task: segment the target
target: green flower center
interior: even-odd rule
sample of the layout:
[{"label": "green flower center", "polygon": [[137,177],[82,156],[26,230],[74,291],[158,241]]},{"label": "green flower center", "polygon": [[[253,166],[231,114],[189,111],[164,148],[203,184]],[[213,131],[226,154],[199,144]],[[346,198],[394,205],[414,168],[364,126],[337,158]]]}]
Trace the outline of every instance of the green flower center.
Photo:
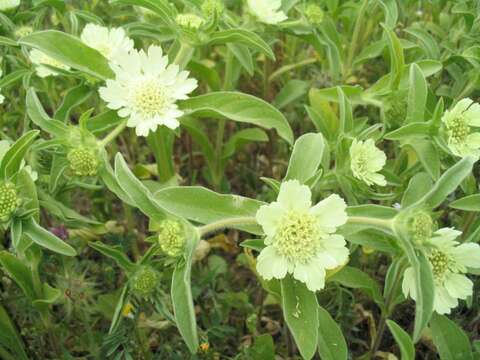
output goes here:
[{"label": "green flower center", "polygon": [[158,84],[158,82],[154,80],[146,80],[138,85],[133,92],[133,107],[136,112],[141,114],[145,118],[153,118],[154,116],[163,114],[171,101],[166,88]]},{"label": "green flower center", "polygon": [[159,282],[159,274],[153,268],[145,266],[138,270],[134,275],[131,281],[131,287],[134,293],[142,297],[146,297],[152,294],[157,286]]},{"label": "green flower center", "polygon": [[443,280],[445,275],[451,268],[451,261],[449,257],[445,253],[438,250],[433,250],[431,254],[430,254],[428,258],[432,266],[432,271],[434,280],[439,281]]},{"label": "green flower center", "polygon": [[415,241],[421,242],[431,238],[433,233],[433,222],[431,218],[428,214],[424,213],[418,213],[412,216],[410,229],[412,236]]},{"label": "green flower center", "polygon": [[67,158],[70,164],[70,168],[76,176],[93,176],[97,174],[98,165],[99,163],[97,157],[93,151],[85,148],[77,148],[72,150],[67,154]]},{"label": "green flower center", "polygon": [[171,220],[165,220],[161,225],[158,235],[158,239],[161,250],[166,254],[171,257],[176,257],[180,255],[183,251],[185,243],[185,237],[183,225],[177,221]]},{"label": "green flower center", "polygon": [[315,256],[320,246],[320,234],[316,220],[313,216],[308,214],[292,211],[283,218],[276,233],[273,244],[278,254],[288,259],[289,261],[298,263],[305,263]]},{"label": "green flower center", "polygon": [[8,221],[9,219],[16,209],[18,205],[17,193],[14,185],[10,183],[5,183],[0,185],[0,222]]},{"label": "green flower center", "polygon": [[467,137],[470,133],[470,129],[464,118],[460,116],[453,119],[447,126],[449,134],[450,139],[453,143],[460,144],[465,142]]}]

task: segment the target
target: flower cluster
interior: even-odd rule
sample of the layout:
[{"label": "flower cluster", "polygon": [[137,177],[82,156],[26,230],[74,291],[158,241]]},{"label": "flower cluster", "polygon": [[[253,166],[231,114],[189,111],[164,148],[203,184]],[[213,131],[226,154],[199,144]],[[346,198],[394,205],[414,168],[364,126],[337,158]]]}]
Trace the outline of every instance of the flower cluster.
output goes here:
[{"label": "flower cluster", "polygon": [[161,250],[167,255],[171,257],[176,257],[182,255],[185,244],[185,233],[184,226],[179,222],[175,220],[165,220],[160,224],[160,228],[158,232],[158,240]]},{"label": "flower cluster", "polygon": [[110,61],[114,61],[115,58],[120,51],[124,51],[128,52],[132,50],[134,46],[133,40],[126,36],[125,30],[122,28],[109,28],[93,24],[87,24],[84,28],[81,35],[81,40],[88,46],[97,50]]},{"label": "flower cluster", "polygon": [[161,47],[152,45],[147,52],[133,49],[129,52],[120,49],[115,62],[111,62],[110,65],[116,75],[115,79],[106,80],[106,86],[100,88],[100,95],[110,109],[118,110],[118,114],[122,117],[128,117],[127,126],[134,127],[138,136],[147,136],[150,131],[155,131],[160,124],[175,130],[179,125],[178,118],[184,114],[178,107],[177,100],[188,99],[187,95],[197,87],[197,81],[188,77],[189,73],[185,71],[180,71],[179,66],[174,64],[169,64],[167,56],[163,54]]},{"label": "flower cluster", "polygon": [[[431,267],[435,285],[434,310],[440,314],[446,314],[450,313],[451,309],[458,305],[458,299],[465,299],[473,294],[473,282],[465,275],[469,269],[480,269],[480,246],[475,243],[465,243],[461,244],[455,240],[462,232],[449,228],[443,228],[436,231],[431,238],[424,245],[424,249]],[[409,296],[416,300],[417,296],[415,285],[415,277],[413,268],[409,267],[405,272],[402,287],[405,296]]]},{"label": "flower cluster", "polygon": [[36,65],[36,69],[37,75],[43,78],[50,76],[55,76],[60,73],[51,67],[56,68],[62,70],[66,70],[66,71],[70,70],[70,67],[57,60],[53,58],[41,51],[36,49],[30,51],[29,57],[32,63]]},{"label": "flower cluster", "polygon": [[149,266],[143,266],[139,269],[138,269],[130,280],[130,284],[132,292],[136,295],[143,298],[147,298],[153,294],[159,283],[160,275],[156,270]]},{"label": "flower cluster", "polygon": [[20,4],[20,0],[0,0],[0,11],[4,11],[11,10],[19,6]]},{"label": "flower cluster", "polygon": [[0,185],[0,222],[4,222],[8,221],[17,208],[18,202],[17,192],[14,184],[10,183],[4,183]]},{"label": "flower cluster", "polygon": [[446,111],[442,117],[442,121],[446,130],[448,146],[452,153],[457,156],[462,157],[470,155],[475,156],[480,156],[480,132],[478,129],[480,126],[480,104],[474,103],[469,97],[461,100],[451,109]]},{"label": "flower cluster", "polygon": [[290,180],[281,184],[280,191],[276,202],[261,207],[256,214],[257,221],[262,227],[266,235],[265,244],[267,245],[261,252],[257,260],[257,271],[265,279],[282,279],[290,272],[294,278],[305,283],[310,290],[314,291],[322,289],[325,283],[326,270],[335,268],[347,262],[349,252],[345,245],[345,239],[340,235],[335,233],[337,228],[347,222],[346,203],[337,195],[332,195],[312,207],[311,198],[311,192],[308,186],[302,185],[296,180]]},{"label": "flower cluster", "polygon": [[70,150],[67,155],[67,159],[69,162],[70,168],[73,173],[78,176],[92,176],[96,175],[99,163],[96,153],[94,151],[84,147],[81,147]]},{"label": "flower cluster", "polygon": [[248,7],[251,13],[261,22],[272,25],[280,23],[288,18],[283,11],[280,10],[281,6],[281,0],[247,0]]},{"label": "flower cluster", "polygon": [[384,176],[377,173],[382,169],[386,162],[386,155],[376,147],[373,140],[369,139],[365,141],[358,141],[354,139],[350,148],[351,168],[354,177],[363,181],[368,185],[377,184],[381,186],[386,186],[386,181]]}]

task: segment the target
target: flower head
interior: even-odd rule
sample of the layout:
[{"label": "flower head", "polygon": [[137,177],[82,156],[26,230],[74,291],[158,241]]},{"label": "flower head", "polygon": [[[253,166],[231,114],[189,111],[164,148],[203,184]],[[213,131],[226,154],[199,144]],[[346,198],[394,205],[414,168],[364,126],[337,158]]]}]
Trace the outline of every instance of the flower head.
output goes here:
[{"label": "flower head", "polygon": [[149,266],[143,266],[139,269],[138,269],[130,280],[131,288],[133,293],[141,297],[148,297],[153,294],[158,285],[160,277],[156,270]]},{"label": "flower head", "polygon": [[177,119],[184,114],[178,107],[175,101],[188,98],[187,94],[194,90],[197,86],[197,81],[188,77],[189,73],[185,71],[179,71],[178,65],[168,63],[168,57],[164,56],[160,47],[151,45],[148,52],[133,50],[129,53],[120,51],[115,63],[110,64],[116,75],[115,80],[106,80],[106,87],[100,88],[100,96],[106,101],[109,108],[117,110],[119,115],[128,118],[127,126],[136,128],[136,135],[141,136],[147,136],[150,131],[155,131],[159,125],[164,125],[172,129],[178,127],[179,123]]},{"label": "flower head", "polygon": [[20,4],[20,0],[0,0],[0,11],[10,10],[15,8],[19,6]]},{"label": "flower head", "polygon": [[348,250],[345,246],[345,241],[343,237],[335,233],[337,228],[347,222],[346,205],[344,200],[335,194],[330,196],[312,207],[311,200],[311,190],[305,185],[301,185],[296,179],[282,183],[277,201],[261,207],[256,214],[257,221],[262,227],[266,235],[265,244],[267,245],[261,252],[257,259],[257,271],[265,279],[282,279],[290,272],[294,278],[305,283],[312,292],[324,288],[326,270],[335,268],[345,263],[348,258]]},{"label": "flower head", "polygon": [[470,155],[476,156],[480,156],[480,133],[475,128],[480,127],[480,104],[474,103],[470,98],[466,98],[459,101],[452,109],[445,111],[442,120],[446,130],[448,146],[452,153],[457,156],[462,157]]},{"label": "flower head", "polygon": [[67,155],[67,159],[70,165],[70,168],[75,175],[80,176],[93,176],[97,174],[99,162],[95,152],[93,150],[83,147],[78,147],[80,148],[75,148],[69,151]]},{"label": "flower head", "polygon": [[307,7],[305,11],[305,15],[310,23],[314,25],[318,25],[322,23],[324,17],[324,13],[320,6],[316,4],[312,3],[307,6]]},{"label": "flower head", "polygon": [[4,183],[0,185],[0,222],[4,222],[8,221],[13,213],[14,213],[18,206],[18,201],[17,192],[14,184],[10,183]]},{"label": "flower head", "polygon": [[30,26],[21,26],[16,29],[14,34],[16,38],[21,38],[25,36],[29,35],[33,32],[33,28]]},{"label": "flower head", "polygon": [[180,14],[176,16],[175,20],[178,25],[185,28],[190,29],[194,29],[194,30],[198,29],[203,25],[205,21],[200,17],[194,14]]},{"label": "flower head", "polygon": [[282,22],[288,18],[283,11],[280,10],[281,4],[281,0],[247,0],[247,2],[250,12],[261,22],[268,24],[276,24]]},{"label": "flower head", "polygon": [[[434,282],[435,291],[434,302],[434,310],[440,314],[447,314],[458,305],[458,299],[465,299],[473,293],[473,282],[465,275],[468,271],[468,268],[480,269],[480,246],[475,243],[465,243],[461,244],[455,240],[462,232],[449,228],[443,228],[436,231],[425,247],[427,258],[431,266]],[[413,268],[409,267],[405,272],[402,287],[405,296],[410,295],[415,301],[417,297],[415,285],[415,276]]]},{"label": "flower head", "polygon": [[185,244],[185,233],[184,226],[179,222],[175,220],[166,220],[161,223],[160,228],[158,234],[158,239],[161,250],[166,254],[171,257],[176,257],[182,255]]},{"label": "flower head", "polygon": [[84,28],[81,34],[81,40],[88,46],[97,50],[106,58],[111,61],[115,58],[118,51],[122,50],[128,52],[132,50],[134,46],[133,40],[126,36],[125,30],[122,28],[109,28],[90,23],[89,22]]},{"label": "flower head", "polygon": [[220,0],[205,0],[202,4],[201,8],[202,12],[205,16],[209,18],[214,16],[216,14],[217,16],[223,12],[225,7],[224,6],[223,2]]},{"label": "flower head", "polygon": [[434,228],[434,223],[431,217],[428,213],[424,212],[416,212],[410,217],[408,227],[409,225],[409,230],[413,240],[418,244],[422,244],[426,241],[430,240],[432,236]]},{"label": "flower head", "polygon": [[373,140],[369,139],[365,141],[358,141],[354,139],[350,148],[351,166],[351,170],[355,178],[362,180],[368,185],[377,184],[382,186],[386,186],[386,181],[383,175],[376,173],[382,169],[386,162],[386,157],[384,153],[376,147]]},{"label": "flower head", "polygon": [[[38,75],[43,78],[53,75],[54,76],[59,73],[49,67],[50,66],[60,69],[69,71],[70,67],[51,57],[37,49],[30,50],[29,56],[32,63],[36,65],[36,71]],[[49,66],[43,66],[47,64]]]}]

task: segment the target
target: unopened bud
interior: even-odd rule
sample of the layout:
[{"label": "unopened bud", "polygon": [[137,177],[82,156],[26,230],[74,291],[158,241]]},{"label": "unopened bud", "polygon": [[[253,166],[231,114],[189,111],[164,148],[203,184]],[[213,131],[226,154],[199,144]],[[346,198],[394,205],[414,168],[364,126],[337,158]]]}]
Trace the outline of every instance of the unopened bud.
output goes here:
[{"label": "unopened bud", "polygon": [[177,221],[173,220],[166,220],[161,223],[160,228],[158,235],[158,239],[161,250],[166,254],[171,257],[177,257],[181,255],[183,251],[185,244],[185,230],[183,224]]},{"label": "unopened bud", "polygon": [[93,151],[86,148],[81,147],[79,148],[73,149],[68,153],[67,158],[70,164],[70,168],[75,175],[80,176],[93,176],[97,174],[98,167],[99,163],[96,155]]},{"label": "unopened bud", "polygon": [[17,194],[16,189],[14,184],[10,183],[4,183],[0,185],[0,222],[5,222],[9,220],[17,208],[19,200]]},{"label": "unopened bud", "polygon": [[131,289],[133,293],[143,298],[148,297],[153,294],[159,283],[160,278],[159,274],[156,270],[149,266],[143,266],[138,270],[137,270],[131,279]]},{"label": "unopened bud", "polygon": [[308,21],[313,25],[318,25],[323,21],[324,17],[324,13],[320,6],[319,6],[315,4],[309,4],[306,9],[305,12],[305,17],[306,15]]}]

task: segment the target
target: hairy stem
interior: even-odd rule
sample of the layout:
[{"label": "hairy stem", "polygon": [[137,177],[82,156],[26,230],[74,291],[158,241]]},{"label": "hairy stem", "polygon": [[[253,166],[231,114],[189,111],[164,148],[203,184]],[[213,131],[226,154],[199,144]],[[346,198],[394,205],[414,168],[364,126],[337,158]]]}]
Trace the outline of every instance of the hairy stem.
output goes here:
[{"label": "hairy stem", "polygon": [[127,124],[127,121],[125,120],[120,123],[104,138],[100,141],[98,142],[99,146],[104,147],[109,143],[115,139],[125,128]]},{"label": "hairy stem", "polygon": [[254,217],[238,217],[234,218],[230,218],[207,224],[198,228],[201,237],[209,233],[219,230],[233,227],[237,225],[249,225],[258,223]]},{"label": "hairy stem", "polygon": [[386,219],[375,218],[371,217],[355,216],[350,216],[352,217],[348,217],[347,223],[352,224],[372,225],[375,226],[383,228],[388,230],[393,231],[393,220],[391,219],[386,220]]}]

